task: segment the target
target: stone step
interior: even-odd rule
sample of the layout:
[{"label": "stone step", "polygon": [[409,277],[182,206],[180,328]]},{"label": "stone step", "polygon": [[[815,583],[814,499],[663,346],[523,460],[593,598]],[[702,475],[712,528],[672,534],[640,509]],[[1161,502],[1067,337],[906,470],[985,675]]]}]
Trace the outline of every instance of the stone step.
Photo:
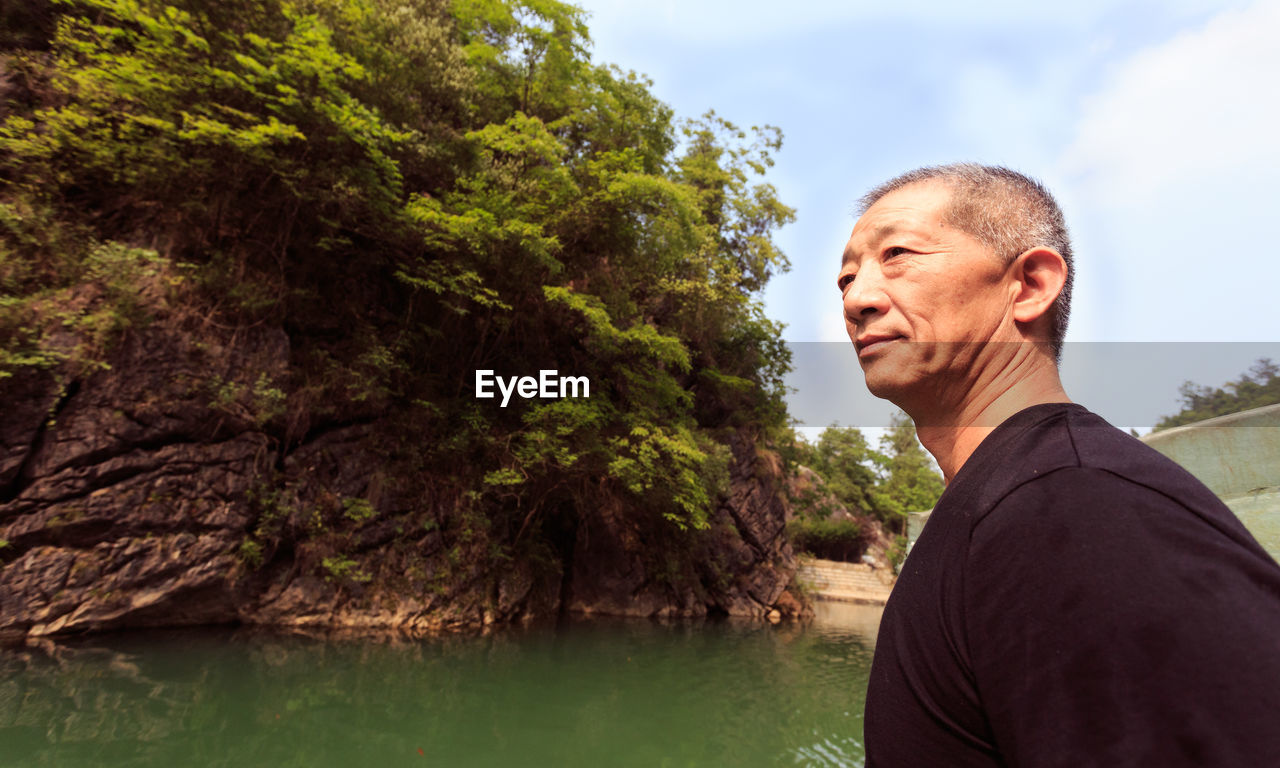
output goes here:
[{"label": "stone step", "polygon": [[826,599],[884,603],[891,590],[892,576],[875,569],[865,563],[845,563],[821,560],[810,560],[801,565],[796,576],[811,587],[819,598]]},{"label": "stone step", "polygon": [[881,576],[876,573],[844,573],[802,568],[798,572],[807,577],[837,583],[868,583],[872,582],[881,583]]},{"label": "stone step", "polygon": [[833,586],[842,585],[872,585],[889,586],[877,578],[871,577],[856,580],[842,579],[827,579],[814,575],[806,575],[807,579],[815,583],[820,583],[829,584]]}]

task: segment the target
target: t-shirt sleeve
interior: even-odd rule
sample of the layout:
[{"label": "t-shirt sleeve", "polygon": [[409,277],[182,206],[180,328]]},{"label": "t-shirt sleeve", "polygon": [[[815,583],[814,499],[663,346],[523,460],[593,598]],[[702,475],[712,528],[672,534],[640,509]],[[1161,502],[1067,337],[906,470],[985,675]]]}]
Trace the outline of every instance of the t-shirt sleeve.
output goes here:
[{"label": "t-shirt sleeve", "polygon": [[1048,766],[1280,766],[1280,569],[1205,521],[1202,515],[1157,492],[1099,469],[1072,468],[1056,471],[1016,488],[974,526],[963,577],[964,627],[976,686],[1000,752],[1021,768]]}]

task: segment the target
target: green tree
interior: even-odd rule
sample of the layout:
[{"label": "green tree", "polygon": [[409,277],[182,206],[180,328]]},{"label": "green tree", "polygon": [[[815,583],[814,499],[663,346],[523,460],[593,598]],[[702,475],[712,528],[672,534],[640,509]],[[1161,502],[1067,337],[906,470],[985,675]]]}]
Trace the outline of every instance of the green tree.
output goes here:
[{"label": "green tree", "polygon": [[1187,424],[1213,417],[1273,404],[1280,403],[1280,367],[1268,358],[1260,358],[1238,379],[1216,388],[1196,384],[1190,381],[1184,382],[1179,389],[1183,407],[1179,413],[1164,417],[1156,424],[1156,430]]},{"label": "green tree", "polygon": [[[832,494],[853,514],[867,516],[880,521],[893,533],[904,533],[907,513],[932,509],[944,489],[943,480],[917,438],[914,425],[906,415],[900,412],[893,417],[890,430],[882,437],[879,451],[870,446],[861,430],[854,428],[827,427],[813,445],[795,437],[794,461],[808,467],[822,477],[824,490]],[[797,529],[797,535],[803,534],[808,540],[821,541],[836,535],[832,530],[803,530]],[[826,514],[801,503],[801,517],[825,518]]]},{"label": "green tree", "polygon": [[881,450],[885,460],[881,466],[882,481],[876,490],[876,501],[881,513],[890,523],[890,529],[900,534],[905,533],[906,515],[911,512],[930,510],[935,506],[945,487],[942,477],[919,442],[914,424],[904,413],[899,412],[892,417],[890,429],[881,439]]},{"label": "green tree", "polygon": [[877,510],[872,498],[877,484],[877,476],[873,468],[884,461],[884,457],[870,448],[863,433],[857,428],[828,427],[821,434],[813,452],[813,469],[824,478],[828,490],[835,494],[853,513],[872,514]]},{"label": "green tree", "polygon": [[[786,425],[782,379],[790,362],[777,325],[763,314],[760,291],[788,263],[771,236],[795,215],[762,179],[782,141],[775,127],[744,130],[713,114],[678,122],[642,77],[591,62],[583,10],[554,0],[57,0],[51,38],[38,12],[28,33],[6,39],[12,72],[31,96],[0,123],[0,277],[7,294],[0,308],[0,365],[9,370],[59,364],[46,311],[86,281],[119,285],[148,270],[180,274],[186,309],[231,332],[268,323],[288,333],[292,368],[262,422],[280,446],[292,445],[317,428],[356,421],[377,422],[402,496],[422,499],[455,548],[489,563],[544,555],[600,509],[620,509],[634,529],[676,552],[703,529],[727,481],[729,431],[761,435]],[[590,399],[518,402],[500,409],[474,398],[470,385],[478,368],[509,376],[550,368],[592,380]],[[278,522],[279,503],[265,504],[274,520],[262,537],[333,536],[377,519],[346,515],[336,502],[327,518]],[[112,324],[103,338],[137,326]]]}]

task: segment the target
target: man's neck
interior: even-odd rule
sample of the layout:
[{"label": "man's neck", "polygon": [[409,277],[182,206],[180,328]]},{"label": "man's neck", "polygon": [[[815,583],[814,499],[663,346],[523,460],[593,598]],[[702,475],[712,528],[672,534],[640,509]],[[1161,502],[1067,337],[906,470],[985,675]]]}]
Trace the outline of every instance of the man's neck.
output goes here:
[{"label": "man's neck", "polygon": [[975,388],[963,402],[943,412],[908,413],[917,424],[917,433],[922,445],[934,456],[948,484],[985,438],[1005,420],[1024,409],[1038,404],[1071,402],[1063,388],[1055,365],[1049,360],[1026,360],[982,386]]}]

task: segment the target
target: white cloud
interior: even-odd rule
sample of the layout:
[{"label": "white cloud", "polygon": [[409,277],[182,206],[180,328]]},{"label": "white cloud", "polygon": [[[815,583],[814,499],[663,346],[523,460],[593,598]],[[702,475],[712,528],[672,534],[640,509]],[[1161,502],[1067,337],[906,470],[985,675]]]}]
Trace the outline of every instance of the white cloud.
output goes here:
[{"label": "white cloud", "polygon": [[1076,340],[1201,341],[1275,340],[1280,333],[1280,316],[1273,288],[1280,283],[1280,259],[1275,259],[1274,208],[1280,184],[1280,143],[1274,139],[1280,116],[1280,91],[1273,81],[1280,68],[1280,2],[1260,2],[1245,10],[1224,12],[1199,27],[1120,62],[1100,89],[1084,101],[1073,140],[1064,152],[1057,173],[1070,187],[1079,262],[1076,315],[1088,332],[1071,336]]},{"label": "white cloud", "polygon": [[1208,174],[1280,168],[1280,142],[1275,141],[1276,125],[1280,117],[1280,90],[1273,79],[1280,70],[1280,3],[1264,2],[1246,10],[1223,13],[1202,28],[1134,56],[1123,63],[1104,89],[1086,101],[1075,141],[1064,158],[1064,172],[1084,179],[1091,193],[1110,203],[1123,203]]},{"label": "white cloud", "polygon": [[[765,295],[770,315],[788,322],[787,339],[844,341],[831,275],[851,222],[848,208],[858,193],[893,173],[922,164],[967,158],[1008,165],[1042,178],[1062,200],[1077,243],[1078,272],[1072,340],[1275,339],[1280,325],[1269,287],[1280,282],[1280,259],[1264,258],[1280,174],[1280,144],[1267,135],[1280,116],[1273,76],[1280,71],[1276,1],[1246,7],[1240,0],[1099,0],[1055,4],[993,3],[795,1],[783,8],[757,0],[652,0],[585,0],[598,59],[646,72],[656,80],[655,92],[687,117],[711,107],[740,125],[766,122],[781,125],[788,140],[771,175],[785,202],[799,207],[799,220],[778,234],[794,269],[772,281]],[[1234,247],[1230,279],[1205,274],[1204,255],[1222,252],[1224,223]],[[1190,308],[1231,307],[1234,317],[1189,314]]]}]

